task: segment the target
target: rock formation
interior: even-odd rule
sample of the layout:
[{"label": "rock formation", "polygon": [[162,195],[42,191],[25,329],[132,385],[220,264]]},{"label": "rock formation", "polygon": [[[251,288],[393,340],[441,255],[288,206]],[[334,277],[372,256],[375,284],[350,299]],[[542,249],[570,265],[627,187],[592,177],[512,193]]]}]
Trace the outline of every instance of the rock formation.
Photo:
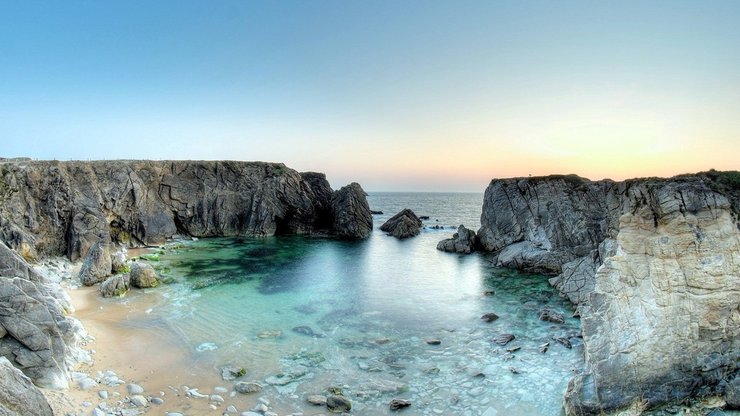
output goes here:
[{"label": "rock formation", "polygon": [[0,415],[9,416],[24,416],[28,415],[41,416],[52,416],[53,412],[43,393],[22,372],[18,370],[4,357],[0,357]]},{"label": "rock formation", "polygon": [[[0,355],[5,357],[41,387],[64,388],[68,386],[67,367],[74,358],[79,326],[79,322],[65,315],[71,308],[62,294],[58,293],[59,289],[44,283],[42,277],[35,273],[21,257],[16,255],[11,261],[17,265],[17,272],[12,271],[4,261],[0,268],[4,270],[0,278]],[[14,253],[0,242],[0,259],[13,257]]]},{"label": "rock formation", "polygon": [[469,254],[475,250],[477,245],[477,238],[476,233],[472,230],[468,229],[461,224],[458,228],[457,232],[453,234],[452,238],[441,240],[437,245],[437,249],[442,251],[454,253]]},{"label": "rock formation", "polygon": [[415,236],[419,234],[422,226],[422,222],[416,214],[411,210],[407,208],[396,214],[379,227],[383,231],[397,238],[402,239]]},{"label": "rock formation", "polygon": [[110,252],[108,242],[99,241],[92,245],[86,254],[80,272],[80,282],[87,287],[103,281],[112,274],[112,257]]},{"label": "rock formation", "polygon": [[366,194],[360,185],[356,183],[352,183],[334,192],[331,200],[333,223],[332,229],[337,237],[344,239],[363,239],[368,237],[373,230],[372,215],[366,198]]},{"label": "rock formation", "polygon": [[740,174],[710,172],[667,179],[639,179],[622,182],[604,181],[593,182],[574,176],[493,180],[486,191],[479,240],[481,246],[496,253],[499,265],[556,275],[550,282],[579,306],[586,358],[586,369],[571,381],[566,397],[566,414],[591,415],[626,407],[638,401],[649,406],[702,393],[721,393],[737,375],[740,358],[740,224],[738,220],[740,193]]},{"label": "rock formation", "polygon": [[0,239],[29,260],[41,256],[65,254],[73,261],[82,258],[94,244],[102,240],[133,246],[161,244],[175,233],[197,237],[290,234],[331,233],[343,238],[366,238],[369,234],[371,219],[364,192],[355,183],[345,190],[333,193],[324,175],[316,173],[299,173],[281,164],[254,162],[167,161],[109,161],[87,162],[30,161],[0,164]]},{"label": "rock formation", "polygon": [[154,269],[150,264],[139,262],[132,262],[131,264],[130,281],[131,285],[138,288],[150,288],[158,286],[159,282],[157,275]]}]

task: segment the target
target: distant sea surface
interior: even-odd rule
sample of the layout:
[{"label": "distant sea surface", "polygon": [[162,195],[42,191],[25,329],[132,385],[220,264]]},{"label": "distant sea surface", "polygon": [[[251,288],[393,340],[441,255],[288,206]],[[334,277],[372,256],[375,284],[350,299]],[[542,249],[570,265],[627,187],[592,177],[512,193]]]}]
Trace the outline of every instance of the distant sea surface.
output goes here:
[{"label": "distant sea surface", "polygon": [[[479,227],[483,195],[462,193],[369,193],[370,208],[384,213],[373,217],[375,229],[369,240],[352,242],[299,236],[258,238],[205,239],[174,244],[162,253],[156,267],[171,283],[160,290],[167,300],[150,312],[150,322],[157,322],[178,334],[190,352],[190,359],[219,374],[225,364],[249,369],[246,379],[259,381],[266,387],[259,395],[268,399],[278,415],[302,411],[304,415],[327,414],[326,408],[312,406],[306,402],[307,395],[326,393],[328,387],[340,386],[353,405],[353,415],[391,415],[388,404],[392,398],[405,398],[413,402],[404,415],[561,415],[562,396],[574,371],[583,366],[579,321],[572,316],[572,306],[560,297],[543,276],[519,273],[493,267],[487,254],[458,255],[436,251],[437,241],[450,237],[460,223],[476,231]],[[405,207],[429,218],[420,236],[400,241],[378,230],[380,224]],[[539,321],[538,312],[546,306],[567,316],[564,325]],[[516,337],[505,346],[492,342],[495,336],[508,333]],[[486,323],[480,316],[493,312],[500,318]],[[571,349],[553,340],[562,336],[571,340]],[[545,354],[539,348],[550,343]]]}]

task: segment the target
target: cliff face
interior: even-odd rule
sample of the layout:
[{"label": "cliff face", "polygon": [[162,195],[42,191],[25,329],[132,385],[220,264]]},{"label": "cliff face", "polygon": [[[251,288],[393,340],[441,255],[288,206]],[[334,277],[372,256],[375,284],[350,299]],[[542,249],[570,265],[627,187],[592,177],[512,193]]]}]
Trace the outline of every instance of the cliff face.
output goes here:
[{"label": "cliff face", "polygon": [[262,236],[278,234],[324,234],[344,239],[366,238],[372,229],[372,217],[363,191],[358,183],[333,192],[323,173],[299,173],[280,164],[252,162],[127,161],[81,162],[23,161],[0,162],[0,353],[40,386],[58,388],[67,387],[67,369],[76,353],[79,322],[66,316],[70,306],[56,284],[49,284],[28,265],[27,261],[51,255],[66,255],[72,260],[81,259],[97,243],[114,242],[131,246],[160,244],[175,234],[202,237],[231,236]]},{"label": "cliff face", "polygon": [[486,192],[479,240],[485,249],[498,253],[497,262],[501,265],[554,274],[550,282],[580,307],[586,364],[585,371],[571,381],[566,397],[567,414],[595,414],[627,406],[636,401],[650,405],[709,391],[720,392],[737,376],[740,357],[740,238],[737,204],[740,188],[715,175],[699,175],[666,179],[593,182],[573,176],[492,181]]},{"label": "cliff face", "polygon": [[[312,173],[301,174],[280,164],[249,162],[137,161],[58,162],[38,162],[0,163],[0,238],[27,258],[63,253],[73,260],[80,259],[95,242],[105,239],[131,245],[157,245],[176,233],[200,237],[251,235],[334,233],[345,238],[364,238],[333,226],[331,189],[324,175]],[[358,211],[345,215],[364,215]]]}]

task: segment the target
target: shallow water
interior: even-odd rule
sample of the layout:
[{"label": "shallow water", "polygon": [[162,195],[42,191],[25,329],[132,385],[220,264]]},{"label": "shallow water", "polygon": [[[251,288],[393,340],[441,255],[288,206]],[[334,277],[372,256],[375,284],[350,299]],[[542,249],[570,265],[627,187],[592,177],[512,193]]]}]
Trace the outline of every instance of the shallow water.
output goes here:
[{"label": "shallow water", "polygon": [[[455,414],[464,415],[560,415],[563,393],[574,370],[582,366],[579,320],[570,317],[561,325],[539,321],[537,312],[545,306],[571,316],[573,307],[557,295],[544,276],[522,274],[492,267],[485,255],[455,255],[436,251],[436,243],[455,231],[448,228],[463,223],[474,229],[483,196],[479,194],[431,194],[410,194],[370,194],[371,209],[385,211],[375,218],[375,232],[367,241],[347,242],[301,237],[276,237],[257,239],[213,239],[174,244],[155,263],[161,274],[175,281],[160,291],[168,301],[153,309],[149,318],[177,332],[191,353],[190,359],[220,375],[220,368],[229,365],[248,369],[245,380],[257,380],[267,386],[261,395],[269,399],[273,410],[281,414],[301,411],[308,415],[326,412],[305,402],[306,395],[326,392],[327,387],[339,386],[352,401],[354,414],[391,414],[387,405],[392,398],[408,398],[414,403],[402,413],[409,415]],[[424,224],[448,227],[441,231],[428,228],[415,238],[400,241],[377,230],[383,221],[405,206],[431,218]],[[493,336],[509,332],[517,338],[504,347],[491,342]],[[493,311],[501,318],[488,324],[479,317]],[[565,336],[574,344],[572,350],[553,340]],[[550,342],[547,353],[539,353],[539,346]],[[440,340],[440,345],[428,345],[427,340]]]}]

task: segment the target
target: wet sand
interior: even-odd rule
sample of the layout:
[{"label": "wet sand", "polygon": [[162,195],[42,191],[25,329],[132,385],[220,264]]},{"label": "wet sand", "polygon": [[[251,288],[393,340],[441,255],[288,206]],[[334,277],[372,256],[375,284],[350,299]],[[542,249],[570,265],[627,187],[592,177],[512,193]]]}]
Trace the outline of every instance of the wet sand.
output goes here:
[{"label": "wet sand", "polygon": [[[78,365],[75,371],[86,373],[96,379],[98,372],[113,371],[127,383],[116,387],[111,387],[103,384],[87,390],[81,390],[73,380],[67,393],[52,392],[48,395],[54,403],[56,414],[64,415],[68,413],[90,415],[93,408],[102,402],[114,407],[129,407],[126,386],[129,382],[144,387],[144,397],[159,397],[165,401],[160,405],[151,404],[144,408],[136,408],[146,414],[163,414],[167,412],[180,412],[186,415],[213,414],[222,414],[230,404],[240,411],[248,410],[255,406],[259,393],[247,396],[232,392],[233,382],[222,380],[218,369],[201,362],[197,358],[165,323],[150,319],[149,311],[165,301],[154,289],[148,291],[132,290],[124,298],[104,299],[98,293],[98,287],[94,286],[67,290],[76,309],[73,316],[80,320],[87,331],[95,340],[86,347],[91,353],[94,363]],[[225,399],[225,403],[215,403],[205,398],[192,398],[185,395],[183,385],[198,389],[199,394],[218,394]],[[101,399],[98,394],[102,389],[110,393],[107,400]],[[226,393],[213,391],[218,386],[228,389]],[[86,401],[92,406],[83,406]]]}]

